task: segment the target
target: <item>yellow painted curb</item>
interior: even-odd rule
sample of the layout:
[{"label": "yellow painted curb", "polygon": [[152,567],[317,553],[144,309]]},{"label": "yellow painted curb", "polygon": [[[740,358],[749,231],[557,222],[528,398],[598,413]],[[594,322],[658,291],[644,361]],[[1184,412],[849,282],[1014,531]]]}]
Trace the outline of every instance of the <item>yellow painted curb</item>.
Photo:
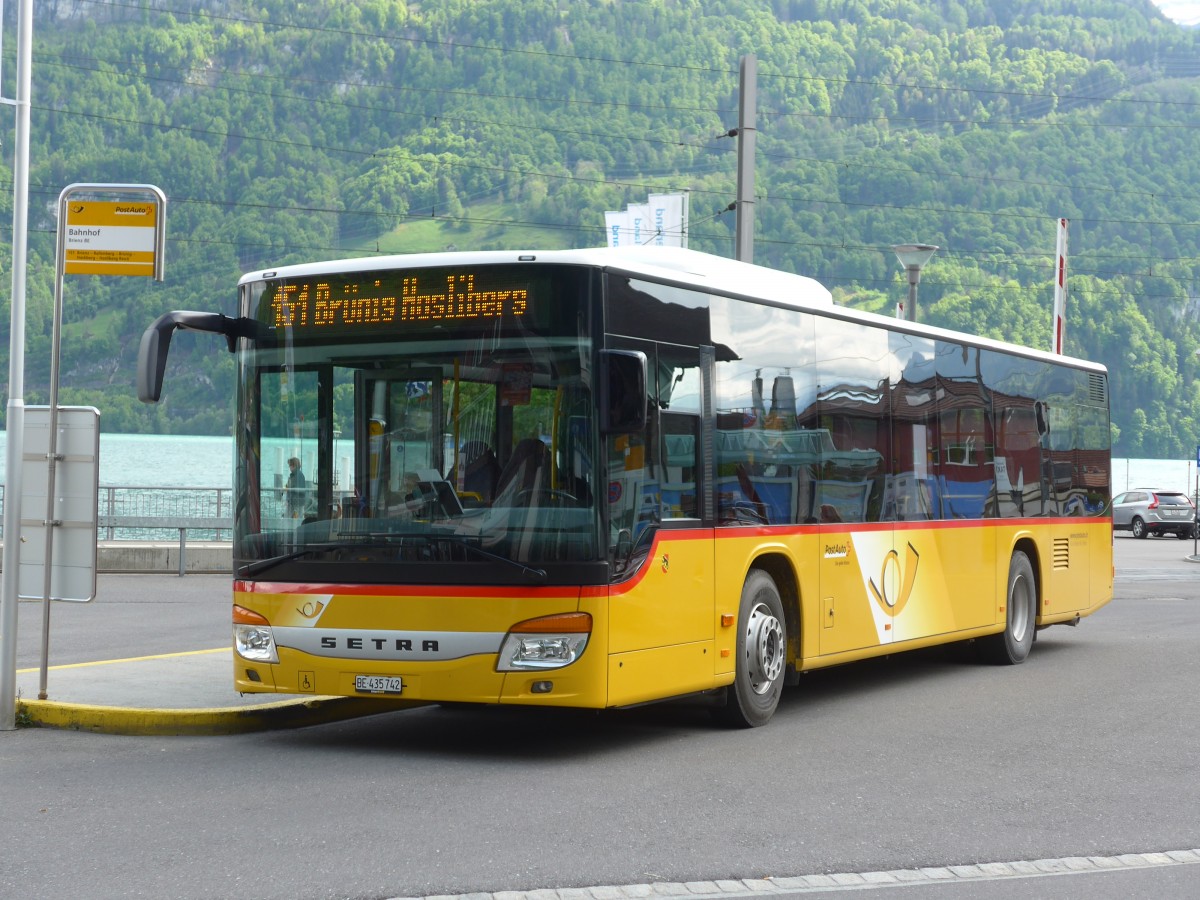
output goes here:
[{"label": "yellow painted curb", "polygon": [[145,709],[74,704],[43,700],[17,699],[17,720],[35,726],[120,735],[166,736],[229,735],[259,731],[296,728],[428,705],[421,701],[393,701],[348,697],[317,697],[299,700],[235,707],[184,709]]}]

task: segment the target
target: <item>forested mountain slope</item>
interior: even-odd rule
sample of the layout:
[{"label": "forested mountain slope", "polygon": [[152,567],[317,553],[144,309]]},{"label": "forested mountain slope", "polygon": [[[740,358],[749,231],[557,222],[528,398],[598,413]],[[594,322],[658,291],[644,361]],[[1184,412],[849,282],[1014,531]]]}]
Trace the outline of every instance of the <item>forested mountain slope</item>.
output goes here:
[{"label": "forested mountain slope", "polygon": [[[1048,348],[1056,217],[1072,220],[1068,351],[1110,366],[1117,454],[1187,457],[1200,437],[1200,331],[1196,298],[1200,285],[1200,59],[1197,34],[1167,22],[1147,0],[1049,0],[997,4],[979,0],[449,0],[405,3],[394,0],[208,0],[44,0],[35,8],[27,402],[44,402],[47,387],[56,199],[73,182],[150,182],[169,194],[167,280],[72,278],[67,281],[62,402],[97,404],[105,430],[225,433],[231,425],[232,360],[212,336],[179,335],[163,405],[145,408],[134,398],[134,358],[141,331],[168,308],[233,311],[235,279],[245,270],[307,259],[431,249],[593,246],[603,244],[603,213],[664,189],[691,192],[691,247],[732,256],[737,143],[724,135],[737,123],[738,58],[753,52],[759,67],[755,262],[816,276],[844,303],[889,312],[907,288],[890,246],[920,241],[942,246],[920,281],[922,321]],[[7,22],[3,90],[14,93],[15,32]],[[0,330],[10,323],[6,290]],[[11,221],[11,190],[0,199]]]}]

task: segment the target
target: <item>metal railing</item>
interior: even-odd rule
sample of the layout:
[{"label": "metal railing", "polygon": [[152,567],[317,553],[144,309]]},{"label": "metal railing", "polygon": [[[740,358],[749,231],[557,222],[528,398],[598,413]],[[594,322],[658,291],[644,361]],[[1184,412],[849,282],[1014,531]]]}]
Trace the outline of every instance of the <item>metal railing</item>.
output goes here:
[{"label": "metal railing", "polygon": [[101,486],[98,501],[98,521],[101,540],[151,540],[162,539],[164,532],[177,532],[181,530],[198,540],[228,540],[232,526],[233,501],[231,488],[161,488],[122,486]]},{"label": "metal railing", "polygon": [[[229,540],[232,528],[233,488],[197,487],[100,486],[97,509],[100,540],[160,541],[179,539],[182,543],[189,537],[196,540]],[[5,485],[0,485],[0,513],[3,508]]]},{"label": "metal railing", "polygon": [[[187,540],[214,541],[231,540],[234,491],[230,488],[203,487],[199,488],[177,487],[101,486],[97,498],[98,541],[178,541],[179,576],[186,572]],[[2,516],[6,485],[0,485],[0,514]],[[271,496],[264,500],[269,505],[282,505],[282,499]],[[0,541],[4,538],[0,525]]]}]

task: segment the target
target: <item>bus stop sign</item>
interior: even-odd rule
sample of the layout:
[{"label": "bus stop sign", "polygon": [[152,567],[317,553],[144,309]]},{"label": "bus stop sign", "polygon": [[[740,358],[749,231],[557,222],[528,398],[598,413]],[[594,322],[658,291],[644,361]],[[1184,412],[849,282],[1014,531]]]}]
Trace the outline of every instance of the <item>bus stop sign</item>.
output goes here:
[{"label": "bus stop sign", "polygon": [[21,532],[22,548],[19,565],[18,596],[22,599],[43,599],[45,594],[46,528],[52,529],[49,600],[88,602],[96,596],[97,518],[99,442],[99,411],[92,407],[59,407],[57,421],[55,492],[52,522],[46,522],[50,432],[50,408],[33,406],[26,408],[23,455],[24,471],[21,487]]},{"label": "bus stop sign", "polygon": [[[74,184],[65,189],[60,197],[60,215],[58,240],[60,273],[66,275],[105,275],[150,277],[163,281],[166,198],[160,189],[152,185]],[[120,199],[98,199],[114,196]]]}]

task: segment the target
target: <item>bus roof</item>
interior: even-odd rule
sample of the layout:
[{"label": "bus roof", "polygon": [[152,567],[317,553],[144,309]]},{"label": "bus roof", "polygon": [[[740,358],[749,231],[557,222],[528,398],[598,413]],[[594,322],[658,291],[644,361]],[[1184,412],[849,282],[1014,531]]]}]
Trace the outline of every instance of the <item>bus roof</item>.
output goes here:
[{"label": "bus roof", "polygon": [[656,247],[592,248],[546,251],[463,251],[357,258],[296,265],[246,274],[239,284],[270,278],[308,277],[327,273],[367,271],[377,269],[475,265],[531,262],[591,266],[671,280],[725,293],[745,293],[749,287],[755,297],[796,306],[833,305],[830,291],[814,279],[687,249]]},{"label": "bus roof", "polygon": [[934,338],[969,342],[973,345],[1105,373],[1104,365],[1023,346],[834,305],[831,291],[812,278],[687,249],[649,246],[615,248],[589,248],[542,251],[453,251],[351,258],[293,265],[247,273],[239,281],[239,285],[263,280],[296,278],[383,269],[533,263],[591,266],[630,275],[666,280],[684,286],[765,301],[769,303],[801,309],[813,309],[842,318]]}]

